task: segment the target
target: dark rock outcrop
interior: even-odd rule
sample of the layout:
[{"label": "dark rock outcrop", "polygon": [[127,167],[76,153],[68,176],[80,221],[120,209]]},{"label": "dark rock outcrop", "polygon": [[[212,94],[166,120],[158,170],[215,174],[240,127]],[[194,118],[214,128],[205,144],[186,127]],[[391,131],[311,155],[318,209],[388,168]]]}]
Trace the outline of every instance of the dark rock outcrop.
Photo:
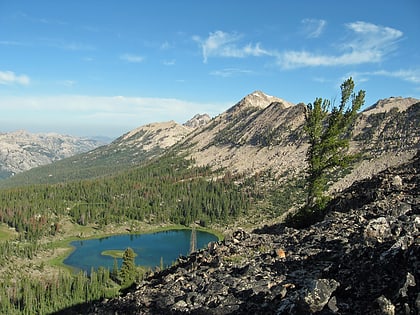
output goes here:
[{"label": "dark rock outcrop", "polygon": [[126,295],[90,306],[89,314],[420,314],[420,211],[419,176],[420,154],[413,162],[381,173],[371,179],[357,182],[334,199],[324,220],[306,229],[299,230],[280,225],[267,227],[248,233],[239,229],[223,241],[210,244],[208,249],[197,252],[188,257],[180,257],[176,265],[148,278]]}]

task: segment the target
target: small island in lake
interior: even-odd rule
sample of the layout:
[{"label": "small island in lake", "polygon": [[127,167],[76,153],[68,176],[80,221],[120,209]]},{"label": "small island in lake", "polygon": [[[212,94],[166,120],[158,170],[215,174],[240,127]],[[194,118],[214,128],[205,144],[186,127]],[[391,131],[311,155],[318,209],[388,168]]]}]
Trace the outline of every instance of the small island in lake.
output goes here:
[{"label": "small island in lake", "polygon": [[[114,258],[121,258],[122,260],[125,250],[117,250],[113,249],[111,250],[105,250],[101,252],[101,255],[104,256],[110,256]],[[134,253],[136,258],[137,254],[135,253]]]}]

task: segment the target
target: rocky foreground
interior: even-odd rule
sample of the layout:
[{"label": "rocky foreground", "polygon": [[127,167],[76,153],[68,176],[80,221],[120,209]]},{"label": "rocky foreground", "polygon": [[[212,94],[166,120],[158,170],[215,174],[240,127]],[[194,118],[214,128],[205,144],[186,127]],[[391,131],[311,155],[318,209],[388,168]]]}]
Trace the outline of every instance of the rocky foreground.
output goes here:
[{"label": "rocky foreground", "polygon": [[179,259],[178,264],[145,280],[123,296],[89,306],[83,313],[98,314],[420,314],[420,212],[419,177],[420,153],[413,162],[381,173],[373,178],[356,183],[337,197],[330,205],[330,211],[324,220],[306,229],[298,230],[281,225],[268,227],[249,233],[239,230],[221,242],[210,244],[209,248]]}]

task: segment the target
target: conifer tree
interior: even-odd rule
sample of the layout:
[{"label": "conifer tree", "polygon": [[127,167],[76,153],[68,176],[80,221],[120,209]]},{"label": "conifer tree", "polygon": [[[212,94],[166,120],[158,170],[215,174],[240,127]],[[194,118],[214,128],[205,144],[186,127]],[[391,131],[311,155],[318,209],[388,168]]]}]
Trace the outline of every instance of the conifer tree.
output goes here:
[{"label": "conifer tree", "polygon": [[123,257],[122,266],[121,264],[120,274],[122,281],[122,287],[128,287],[134,282],[136,274],[135,255],[134,251],[129,247],[124,251]]},{"label": "conifer tree", "polygon": [[307,153],[307,159],[309,167],[308,172],[308,190],[307,203],[305,208],[306,212],[314,212],[324,209],[327,199],[324,194],[327,185],[328,175],[334,170],[348,167],[355,156],[348,154],[348,150],[351,133],[358,111],[364,103],[365,91],[360,90],[357,94],[353,93],[354,87],[353,79],[351,77],[342,83],[341,88],[341,101],[339,106],[331,106],[331,102],[321,98],[317,98],[313,104],[309,104],[306,114],[305,121],[305,131],[309,138],[309,149]]}]

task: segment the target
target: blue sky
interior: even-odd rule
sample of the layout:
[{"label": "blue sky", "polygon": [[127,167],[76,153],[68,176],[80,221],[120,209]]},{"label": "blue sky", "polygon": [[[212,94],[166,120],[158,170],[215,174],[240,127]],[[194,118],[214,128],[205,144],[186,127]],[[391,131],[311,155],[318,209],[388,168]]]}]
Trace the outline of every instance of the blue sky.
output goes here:
[{"label": "blue sky", "polygon": [[358,89],[366,90],[366,107],[383,98],[398,96],[420,98],[420,2],[416,0],[289,1],[271,0],[252,1],[214,0],[210,1],[182,0],[131,1],[125,0],[78,0],[66,1],[0,0],[0,133],[23,129],[33,132],[53,132],[81,136],[102,135],[116,137],[132,129],[151,122],[173,120],[182,123],[197,113],[219,114],[253,91],[259,90],[294,103],[311,103],[317,97],[339,100],[339,85],[351,75]]}]

